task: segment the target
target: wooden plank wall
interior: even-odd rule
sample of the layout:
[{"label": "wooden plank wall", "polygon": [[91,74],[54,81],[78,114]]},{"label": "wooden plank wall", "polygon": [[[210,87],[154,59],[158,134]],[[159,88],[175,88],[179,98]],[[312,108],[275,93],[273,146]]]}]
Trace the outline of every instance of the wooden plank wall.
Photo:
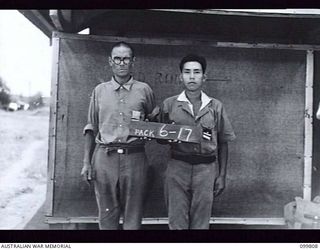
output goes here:
[{"label": "wooden plank wall", "polygon": [[320,101],[320,71],[318,70],[320,66],[320,56],[319,52],[315,52],[314,55],[315,58],[314,65],[315,72],[314,77],[314,81],[313,90],[314,88],[313,97],[314,100],[313,105],[313,156],[312,161],[313,159],[312,170],[312,197],[314,197],[320,194],[320,153],[319,155],[320,149],[320,121],[316,119],[316,113],[318,109],[318,105]]},{"label": "wooden plank wall", "polygon": [[[204,55],[208,61],[206,90],[209,95],[221,100],[224,104],[238,139],[230,145],[230,155],[226,190],[215,202],[213,212],[217,217],[282,217],[284,205],[303,193],[303,170],[305,83],[306,57],[304,51],[257,49],[215,48],[204,46],[179,46],[134,44],[137,57],[135,64],[134,76],[139,80],[146,81],[154,90],[158,105],[167,97],[181,92],[182,86],[179,80],[179,61],[186,54],[192,52]],[[93,189],[81,181],[80,172],[82,166],[83,148],[82,128],[85,126],[90,93],[99,82],[108,80],[112,75],[107,65],[106,53],[110,51],[111,43],[107,42],[62,38],[60,44],[59,77],[57,123],[57,134],[53,216],[61,217],[68,216],[97,216],[97,211]],[[148,196],[146,203],[145,217],[165,217],[166,213],[163,195],[163,177],[169,152],[167,147],[151,142],[146,145],[150,166]]]}]

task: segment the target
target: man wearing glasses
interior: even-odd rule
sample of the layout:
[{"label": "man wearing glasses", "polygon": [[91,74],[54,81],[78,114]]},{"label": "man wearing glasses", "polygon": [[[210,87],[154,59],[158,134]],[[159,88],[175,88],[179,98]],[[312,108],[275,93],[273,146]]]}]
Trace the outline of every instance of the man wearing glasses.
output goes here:
[{"label": "man wearing glasses", "polygon": [[102,83],[95,87],[92,93],[89,108],[87,124],[84,129],[85,141],[84,160],[81,174],[86,181],[94,180],[95,191],[99,214],[99,225],[100,229],[118,229],[120,215],[123,214],[123,229],[139,229],[141,225],[143,200],[146,187],[147,160],[144,149],[144,141],[137,138],[128,137],[129,131],[129,124],[131,119],[144,120],[150,115],[155,106],[154,94],[148,84],[133,79],[131,72],[135,60],[133,48],[128,44],[124,42],[120,42],[113,45],[109,59],[109,64],[114,75],[110,81]]}]

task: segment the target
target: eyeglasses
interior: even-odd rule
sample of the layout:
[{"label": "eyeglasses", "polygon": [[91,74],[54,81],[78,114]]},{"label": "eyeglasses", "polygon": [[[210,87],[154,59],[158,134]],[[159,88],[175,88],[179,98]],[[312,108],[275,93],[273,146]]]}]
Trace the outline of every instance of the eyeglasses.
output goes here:
[{"label": "eyeglasses", "polygon": [[119,57],[115,57],[111,59],[116,65],[120,65],[122,61],[124,65],[128,65],[132,60],[132,58],[130,57],[125,57],[123,58]]}]

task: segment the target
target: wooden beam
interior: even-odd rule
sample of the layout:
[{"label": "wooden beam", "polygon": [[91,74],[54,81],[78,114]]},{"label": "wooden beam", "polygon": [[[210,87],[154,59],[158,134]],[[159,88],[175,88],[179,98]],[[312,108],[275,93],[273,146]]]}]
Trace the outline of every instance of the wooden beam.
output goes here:
[{"label": "wooden beam", "polygon": [[73,19],[72,10],[60,10],[61,17],[63,20],[65,22],[70,25],[72,25],[73,21]]},{"label": "wooden beam", "polygon": [[[211,217],[210,224],[224,224],[259,225],[286,225],[284,218],[247,218],[215,217]],[[58,224],[79,223],[98,223],[98,217],[46,217],[45,222],[48,224]],[[154,224],[155,225],[168,224],[168,217],[161,217],[159,218],[142,218],[142,225]],[[120,219],[120,223],[123,223],[122,219]]]},{"label": "wooden beam", "polygon": [[108,36],[86,35],[73,34],[57,32],[54,32],[53,36],[65,39],[69,39],[88,40],[96,41],[115,42],[124,41],[135,44],[165,45],[177,46],[181,45],[190,46],[206,46],[226,48],[243,48],[266,49],[276,49],[299,50],[304,50],[302,51],[311,50],[320,50],[320,45],[304,44],[287,44],[265,43],[245,43],[225,42],[221,42],[213,41],[207,38],[182,39],[176,38],[158,38],[128,37]]},{"label": "wooden beam", "polygon": [[76,33],[77,31],[76,25],[74,20],[74,16],[73,14],[74,10],[59,10],[59,11],[58,15],[60,24],[63,29],[64,32]]},{"label": "wooden beam", "polygon": [[49,15],[53,23],[58,31],[62,31],[64,30],[62,24],[60,17],[59,10],[50,10],[49,13]]},{"label": "wooden beam", "polygon": [[40,22],[49,30],[54,30],[54,28],[44,17],[38,10],[31,10],[32,14],[36,17],[37,17]]},{"label": "wooden beam", "polygon": [[106,13],[111,11],[112,10],[93,9],[89,11],[85,10],[73,10],[72,13],[72,17],[73,31],[76,33],[81,31],[89,27],[90,26],[94,26],[96,22],[97,18],[98,20],[100,16]]},{"label": "wooden beam", "polygon": [[55,27],[41,14],[39,10],[19,10],[19,12],[23,15],[33,24],[38,28],[47,36],[51,39],[52,33],[55,29]]},{"label": "wooden beam", "polygon": [[313,128],[312,124],[313,116],[313,89],[314,67],[314,53],[312,50],[308,50],[306,56],[306,81],[305,86],[306,84],[305,97],[305,127],[304,150],[304,170],[303,193],[303,198],[307,200],[311,200],[311,194],[312,160],[312,150],[313,142],[312,144],[313,132]]},{"label": "wooden beam", "polygon": [[299,10],[300,9],[290,11],[290,10],[254,10],[255,9],[249,10],[250,9],[245,10],[211,9],[151,9],[149,10],[168,12],[184,13],[199,14],[223,15],[237,16],[260,17],[267,17],[290,18],[320,18],[320,10],[315,9],[307,11],[307,10],[303,11],[303,9]]},{"label": "wooden beam", "polygon": [[319,45],[299,44],[288,44],[268,43],[242,43],[224,42],[217,42],[217,47],[226,47],[233,48],[231,47],[240,48],[250,48],[269,49],[278,49],[297,50],[311,50],[309,49],[316,50],[320,50],[320,46]]},{"label": "wooden beam", "polygon": [[90,22],[91,23],[92,23],[94,19],[109,10],[69,10],[66,9],[62,10],[50,10],[50,17],[56,28],[59,31],[67,32],[72,33],[76,33],[88,27]]}]

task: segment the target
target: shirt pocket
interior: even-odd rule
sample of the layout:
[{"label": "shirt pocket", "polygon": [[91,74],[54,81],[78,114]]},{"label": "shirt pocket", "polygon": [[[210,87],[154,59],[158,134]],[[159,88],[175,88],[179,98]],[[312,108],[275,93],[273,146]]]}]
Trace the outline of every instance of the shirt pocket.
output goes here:
[{"label": "shirt pocket", "polygon": [[200,118],[200,123],[203,128],[214,130],[217,130],[217,119],[213,110],[212,109],[208,109],[210,110],[204,115]]},{"label": "shirt pocket", "polygon": [[136,118],[137,114],[139,114],[140,118],[140,120],[144,120],[145,116],[144,103],[142,99],[140,98],[138,99],[133,100],[131,99],[127,100],[126,110],[124,111],[130,116],[130,120],[132,118]]},{"label": "shirt pocket", "polygon": [[188,114],[186,115],[184,110],[179,109],[181,108],[175,108],[177,109],[173,109],[169,114],[167,122],[170,123],[175,122],[176,124],[183,125],[190,125],[194,124],[194,120],[192,116],[188,117]]}]

